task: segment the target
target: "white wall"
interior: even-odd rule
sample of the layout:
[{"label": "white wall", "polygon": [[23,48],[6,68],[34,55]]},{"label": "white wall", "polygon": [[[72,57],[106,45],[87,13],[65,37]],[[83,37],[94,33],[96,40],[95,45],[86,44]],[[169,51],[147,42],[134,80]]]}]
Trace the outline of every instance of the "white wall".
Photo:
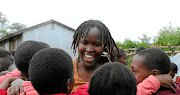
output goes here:
[{"label": "white wall", "polygon": [[55,48],[59,48],[65,50],[73,59],[77,59],[78,54],[77,53],[74,57],[73,50],[71,48],[72,41],[73,39],[74,31],[69,30],[65,28],[55,24],[51,25],[53,24],[49,24],[44,26],[28,31],[23,33],[23,36],[22,40],[23,42],[28,40],[32,40],[44,42],[48,44],[52,47]]}]

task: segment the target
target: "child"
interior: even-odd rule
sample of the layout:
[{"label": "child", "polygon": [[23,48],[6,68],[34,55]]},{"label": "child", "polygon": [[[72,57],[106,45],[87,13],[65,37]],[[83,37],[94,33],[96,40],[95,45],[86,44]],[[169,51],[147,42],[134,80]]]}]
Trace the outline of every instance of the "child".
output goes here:
[{"label": "child", "polygon": [[[126,58],[126,54],[124,50],[123,49],[119,49],[119,51],[115,49],[114,48],[115,54],[115,61],[123,64],[126,65],[127,61]],[[121,54],[119,52],[120,50]]]},{"label": "child", "polygon": [[105,64],[97,69],[98,70],[95,70],[90,80],[88,92],[91,95],[136,95],[136,79],[132,72],[127,67],[122,64],[120,64],[117,62],[112,62],[114,63],[106,64]]},{"label": "child", "polygon": [[[53,95],[51,94],[65,95],[70,93],[74,85],[74,70],[71,57],[64,51],[60,49],[54,48],[49,48],[41,50],[34,55],[31,61],[29,68],[29,74],[32,84],[36,90],[40,95]],[[83,95],[82,93],[81,95]]]},{"label": "child", "polygon": [[98,63],[99,58],[100,60],[101,55],[105,49],[106,49],[108,53],[111,57],[114,56],[114,52],[113,48],[116,47],[116,49],[118,49],[108,29],[101,21],[95,20],[90,20],[83,22],[77,29],[73,37],[74,39],[72,43],[72,47],[74,51],[75,54],[78,47],[78,50],[80,58],[80,62],[75,60],[73,60],[74,69],[75,83],[73,90],[74,92],[77,88],[77,87],[81,86],[89,82],[90,78],[90,77],[95,70],[101,65],[99,64]]},{"label": "child", "polygon": [[[136,78],[137,82],[137,84],[141,83],[142,82],[147,78],[151,77],[152,75],[157,76],[155,75],[167,74],[169,73],[171,64],[169,58],[163,51],[159,49],[152,48],[150,49],[145,49],[141,51],[138,52],[133,58],[131,62],[131,70],[134,74]],[[155,93],[157,92],[151,92],[153,93],[159,94],[157,93],[159,93],[162,87],[157,91],[159,92]],[[168,94],[172,94],[174,93],[169,90],[171,92],[166,93],[166,94],[170,95]],[[180,91],[180,89],[178,88],[175,89],[178,91]]]},{"label": "child", "polygon": [[[37,92],[32,90],[35,89],[32,86],[31,82],[29,80],[29,76],[28,72],[30,61],[34,54],[40,50],[45,48],[49,48],[50,46],[47,44],[42,42],[34,41],[27,41],[25,42],[24,42],[21,44],[20,45],[17,49],[14,56],[15,60],[15,64],[18,69],[22,74],[24,76],[25,80],[22,84],[24,90],[26,94],[26,95],[30,94],[28,95],[37,95]],[[10,89],[10,92],[12,92],[11,90],[13,89]]]},{"label": "child", "polygon": [[175,63],[171,62],[171,68],[169,73],[172,77],[173,79],[176,73],[177,73],[178,69],[177,65]]},{"label": "child", "polygon": [[13,64],[13,62],[6,58],[0,58],[0,72],[5,71],[7,71],[9,66],[12,64]]},{"label": "child", "polygon": [[137,53],[142,50],[147,49],[144,47],[139,47],[136,49],[136,53]]},{"label": "child", "polygon": [[13,62],[14,62],[14,58],[12,54],[10,54],[12,53],[8,51],[3,48],[0,48],[0,58],[3,58],[1,57],[6,58],[12,61]]}]

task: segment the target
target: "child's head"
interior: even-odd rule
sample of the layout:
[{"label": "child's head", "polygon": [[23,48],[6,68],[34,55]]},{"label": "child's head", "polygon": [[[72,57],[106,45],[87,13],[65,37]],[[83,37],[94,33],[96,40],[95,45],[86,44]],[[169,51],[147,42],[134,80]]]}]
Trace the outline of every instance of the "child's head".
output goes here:
[{"label": "child's head", "polygon": [[[121,63],[125,65],[127,62],[126,58],[126,54],[124,50],[123,49],[119,49],[119,51],[115,49],[114,48],[115,54],[115,61]],[[119,52],[120,50],[121,54]]]},{"label": "child's head", "polygon": [[13,62],[14,62],[14,58],[12,54],[10,54],[12,53],[8,51],[3,48],[0,48],[0,58],[3,58],[1,57],[6,58],[12,61]]},{"label": "child's head", "polygon": [[8,67],[12,64],[14,63],[10,60],[6,58],[0,58],[0,72],[3,71],[9,70],[8,69]]},{"label": "child's head", "polygon": [[97,63],[98,63],[99,57],[100,59],[102,52],[105,50],[103,49],[107,49],[108,55],[109,53],[111,57],[112,56],[114,55],[114,49],[113,51],[114,45],[117,49],[117,47],[110,33],[108,28],[100,21],[96,20],[90,20],[83,22],[77,29],[73,37],[74,39],[72,43],[72,47],[75,53],[78,46],[78,50],[80,58],[83,62],[85,64],[88,66],[92,66]]},{"label": "child's head", "polygon": [[139,47],[136,49],[136,53],[137,53],[142,50],[147,49],[144,47]]},{"label": "child's head", "polygon": [[74,70],[71,57],[64,51],[60,49],[52,48],[46,48],[36,53],[33,57],[30,64],[29,69],[29,75],[33,86],[39,94],[56,94],[63,93],[65,94],[70,93],[74,85]]},{"label": "child's head", "polygon": [[172,62],[171,63],[171,68],[169,73],[172,77],[173,78],[177,72],[178,70],[178,68],[176,64]]},{"label": "child's head", "polygon": [[168,74],[170,70],[171,63],[169,58],[165,52],[159,49],[155,48],[150,48],[152,49],[145,49],[138,52],[133,58],[131,62],[131,71],[135,74],[137,82],[138,83],[142,82],[142,81],[150,75],[164,74]]},{"label": "child's head", "polygon": [[29,66],[31,58],[32,58],[34,54],[40,50],[45,48],[49,48],[49,45],[45,43],[36,41],[28,41],[24,42],[21,44],[20,45],[17,49],[14,56],[15,60],[15,64],[16,66],[21,72],[26,79],[27,79],[29,78],[28,71]]},{"label": "child's head", "polygon": [[88,92],[91,95],[136,95],[136,79],[133,73],[125,66],[124,65],[117,62],[112,62],[114,63],[109,63],[105,64],[94,71],[93,75],[91,77]]}]

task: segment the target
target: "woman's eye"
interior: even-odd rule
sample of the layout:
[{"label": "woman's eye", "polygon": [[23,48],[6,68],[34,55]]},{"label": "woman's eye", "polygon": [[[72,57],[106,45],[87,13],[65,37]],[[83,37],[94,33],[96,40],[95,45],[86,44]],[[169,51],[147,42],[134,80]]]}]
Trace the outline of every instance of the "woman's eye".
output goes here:
[{"label": "woman's eye", "polygon": [[101,46],[101,44],[99,43],[94,43],[95,46]]}]

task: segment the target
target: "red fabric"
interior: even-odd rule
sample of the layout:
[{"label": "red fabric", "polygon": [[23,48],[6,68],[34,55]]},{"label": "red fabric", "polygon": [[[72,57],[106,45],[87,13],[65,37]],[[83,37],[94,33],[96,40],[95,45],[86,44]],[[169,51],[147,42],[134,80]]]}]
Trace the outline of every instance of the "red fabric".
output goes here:
[{"label": "red fabric", "polygon": [[87,93],[89,86],[89,81],[88,83],[84,85],[77,88],[76,91],[75,91],[68,95],[89,95],[88,91]]},{"label": "red fabric", "polygon": [[[77,90],[72,92],[73,93],[68,94],[69,95],[89,95],[87,92],[89,85],[89,83],[86,84],[77,88]],[[45,95],[67,95],[67,94],[63,94],[59,93],[61,94],[42,94]]]},{"label": "red fabric", "polygon": [[176,82],[174,82],[178,87],[179,88],[175,88],[177,92],[177,94],[173,93],[169,88],[159,87],[161,88],[157,91],[158,92],[152,95],[180,95],[180,83]]},{"label": "red fabric", "polygon": [[149,77],[145,79],[140,83],[137,85],[137,94],[135,95],[152,95],[152,93],[156,93],[159,88],[160,88],[160,83],[158,79],[154,76],[150,75]]},{"label": "red fabric", "polygon": [[18,69],[15,69],[15,70],[6,74],[7,75],[0,76],[0,85],[6,78],[13,77],[20,77],[21,75]]},{"label": "red fabric", "polygon": [[5,90],[1,89],[0,90],[0,95],[7,95],[7,92]]}]

